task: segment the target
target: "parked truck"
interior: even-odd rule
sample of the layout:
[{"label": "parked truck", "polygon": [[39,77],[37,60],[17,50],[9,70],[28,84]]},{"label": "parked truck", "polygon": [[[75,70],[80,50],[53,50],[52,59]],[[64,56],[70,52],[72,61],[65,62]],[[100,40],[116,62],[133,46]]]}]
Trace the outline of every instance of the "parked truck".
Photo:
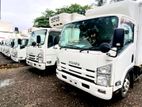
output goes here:
[{"label": "parked truck", "polygon": [[41,70],[45,70],[47,66],[51,66],[55,65],[56,61],[56,49],[55,45],[58,44],[60,32],[60,29],[50,28],[39,28],[39,29],[32,32],[31,35],[29,42],[29,47],[27,47],[27,54],[26,63],[31,66],[32,66]]},{"label": "parked truck", "polygon": [[10,49],[9,51],[10,42],[9,44],[10,41],[11,36],[12,37],[14,32],[14,28],[11,23],[8,23],[10,22],[0,20],[0,34],[1,48],[1,52],[7,56],[11,55],[10,54]]},{"label": "parked truck", "polygon": [[90,10],[86,11],[86,19],[74,21],[65,25],[61,33],[61,38],[59,44],[60,49],[58,55],[56,74],[59,79],[76,87],[99,98],[107,100],[111,99],[113,95],[117,94],[122,98],[126,97],[128,93],[130,87],[133,87],[134,80],[138,79],[142,73],[141,69],[142,63],[142,6],[142,2],[139,2],[126,0],[119,2],[106,5]]},{"label": "parked truck", "polygon": [[50,26],[53,28],[46,28],[48,29],[42,28],[41,28],[38,30],[33,31],[31,34],[30,45],[27,50],[27,57],[26,62],[27,64],[32,66],[41,70],[45,70],[47,66],[52,66],[56,65],[58,49],[58,42],[60,37],[60,33],[62,28],[64,24],[71,21],[72,20],[83,17],[85,17],[81,15],[76,13],[71,14],[65,13],[61,13],[60,15],[56,15],[52,17],[51,16],[49,20]]},{"label": "parked truck", "polygon": [[18,62],[22,61],[26,59],[26,49],[28,45],[29,40],[30,39],[26,37],[22,38],[24,37],[20,38],[17,38],[13,39],[12,47],[11,52],[11,59],[16,62]]}]

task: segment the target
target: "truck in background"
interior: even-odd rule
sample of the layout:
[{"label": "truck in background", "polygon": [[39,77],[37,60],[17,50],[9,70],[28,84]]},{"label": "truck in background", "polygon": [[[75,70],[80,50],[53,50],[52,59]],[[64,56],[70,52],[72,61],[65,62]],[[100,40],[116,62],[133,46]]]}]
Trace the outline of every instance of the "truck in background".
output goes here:
[{"label": "truck in background", "polygon": [[41,28],[38,30],[33,31],[31,34],[30,42],[30,46],[27,49],[27,57],[26,62],[27,64],[32,66],[41,70],[45,70],[47,66],[52,66],[56,65],[58,49],[58,42],[60,38],[60,33],[62,28],[65,23],[69,22],[74,19],[79,17],[81,16],[75,13],[74,14],[62,13],[63,14],[52,16],[49,20],[50,26],[53,28]]},{"label": "truck in background", "polygon": [[46,66],[50,66],[55,65],[56,60],[56,56],[55,51],[56,51],[53,46],[54,46],[58,43],[59,39],[60,31],[59,29],[51,28],[39,28],[38,30],[32,31],[31,36],[29,42],[29,47],[27,47],[27,55],[26,62],[27,64],[32,66],[41,70],[45,70],[46,68]]},{"label": "truck in background", "polygon": [[12,24],[8,22],[4,21],[0,21],[0,34],[1,48],[1,52],[5,55],[9,57],[10,57],[11,42],[11,37],[12,39],[15,32],[15,30],[16,28],[17,30],[16,26],[15,29],[14,28]]},{"label": "truck in background", "polygon": [[59,79],[91,94],[102,99],[108,100],[112,98],[112,96],[116,93],[122,98],[126,97],[128,93],[130,87],[133,87],[134,80],[140,77],[142,73],[141,69],[142,63],[142,45],[141,47],[142,41],[142,19],[141,21],[142,15],[142,2],[139,2],[126,0],[116,3],[109,4],[101,7],[95,8],[94,10],[90,10],[86,11],[86,19],[71,22],[65,25],[62,31],[61,36],[59,43],[60,51],[59,49],[57,64],[56,74]]},{"label": "truck in background", "polygon": [[26,31],[22,32],[19,36],[19,37],[14,38],[11,44],[12,44],[11,55],[11,59],[16,62],[19,62],[26,59],[26,49],[28,45],[29,39],[29,33]]}]

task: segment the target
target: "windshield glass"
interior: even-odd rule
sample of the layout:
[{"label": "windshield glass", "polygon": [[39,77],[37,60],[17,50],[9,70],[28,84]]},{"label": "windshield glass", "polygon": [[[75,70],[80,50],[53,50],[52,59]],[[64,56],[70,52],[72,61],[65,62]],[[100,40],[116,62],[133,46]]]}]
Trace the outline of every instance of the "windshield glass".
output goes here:
[{"label": "windshield glass", "polygon": [[18,39],[14,39],[13,42],[14,40],[14,44],[13,48],[17,48],[18,46]]},{"label": "windshield glass", "polygon": [[22,39],[21,42],[21,47],[24,47],[28,45],[28,39]]},{"label": "windshield glass", "polygon": [[81,21],[77,22],[70,23],[66,25],[65,26],[62,31],[61,36],[61,38],[59,44],[61,47],[68,48],[86,49],[92,48],[92,46],[94,50],[98,50],[101,43],[106,42],[110,44],[113,36],[114,29],[117,28],[118,24],[118,18],[114,16],[108,16],[106,17],[102,17],[91,19]]},{"label": "windshield glass", "polygon": [[41,29],[43,30],[38,30],[31,33],[30,44],[31,46],[34,41],[36,44],[37,36],[40,36],[41,40],[40,44],[37,45],[43,45],[45,41],[47,30],[45,29]]}]

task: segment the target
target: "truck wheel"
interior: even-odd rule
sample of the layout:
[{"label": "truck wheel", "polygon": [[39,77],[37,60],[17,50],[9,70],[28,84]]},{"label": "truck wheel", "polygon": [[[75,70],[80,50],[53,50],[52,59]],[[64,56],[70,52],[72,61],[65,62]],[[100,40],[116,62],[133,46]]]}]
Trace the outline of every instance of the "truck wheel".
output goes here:
[{"label": "truck wheel", "polygon": [[127,74],[124,80],[123,85],[120,91],[119,95],[121,98],[125,98],[127,96],[130,86],[130,76],[131,75]]}]

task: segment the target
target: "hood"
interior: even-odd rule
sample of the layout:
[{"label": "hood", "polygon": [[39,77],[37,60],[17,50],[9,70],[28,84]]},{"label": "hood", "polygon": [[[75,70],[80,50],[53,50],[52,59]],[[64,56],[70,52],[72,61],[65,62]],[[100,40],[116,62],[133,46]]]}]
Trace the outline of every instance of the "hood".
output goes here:
[{"label": "hood", "polygon": [[37,47],[30,46],[28,47],[27,48],[27,53],[28,55],[32,55],[36,56],[40,53],[43,53],[43,49],[36,46]]},{"label": "hood", "polygon": [[80,50],[65,49],[61,49],[58,54],[59,61],[62,63],[64,63],[78,67],[80,67],[84,69],[96,70],[97,67],[100,67],[111,63],[112,61],[113,60],[109,60],[109,56],[106,55],[106,54],[99,51],[84,51],[80,52]]}]

